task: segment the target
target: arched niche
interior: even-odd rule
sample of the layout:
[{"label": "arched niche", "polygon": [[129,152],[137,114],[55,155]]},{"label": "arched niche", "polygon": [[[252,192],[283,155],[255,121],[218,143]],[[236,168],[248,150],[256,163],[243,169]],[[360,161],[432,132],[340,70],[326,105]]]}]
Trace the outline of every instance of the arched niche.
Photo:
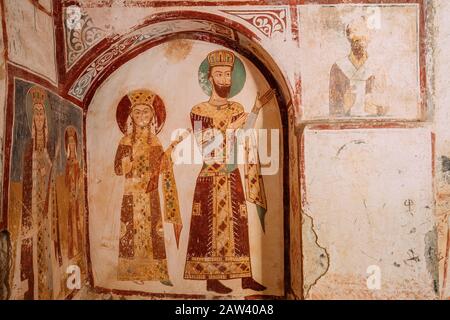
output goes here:
[{"label": "arched niche", "polygon": [[[158,19],[154,17],[121,37],[108,46],[101,44],[89,54],[94,59],[74,68],[78,75],[67,88],[70,96],[78,84],[86,80],[86,71],[100,61],[104,64],[88,81],[86,89],[77,99],[82,100],[86,111],[86,135],[87,191],[89,238],[88,258],[90,267],[91,281],[97,289],[119,294],[185,297],[199,298],[211,296],[206,290],[204,281],[183,280],[183,272],[190,218],[192,211],[192,196],[199,167],[183,165],[175,168],[175,172],[184,226],[178,251],[174,243],[173,232],[168,226],[164,226],[169,267],[173,288],[157,283],[139,283],[117,281],[116,276],[120,222],[120,206],[123,189],[123,177],[115,176],[113,168],[114,156],[121,134],[115,120],[116,107],[120,99],[131,90],[138,88],[147,88],[159,94],[166,104],[167,121],[159,136],[164,147],[170,143],[170,129],[190,127],[189,111],[195,104],[209,100],[198,85],[198,67],[208,52],[218,48],[226,48],[233,51],[244,63],[247,73],[247,79],[243,91],[232,99],[243,104],[247,112],[251,110],[257,90],[263,92],[270,87],[277,91],[276,97],[262,112],[256,125],[262,128],[278,129],[280,142],[279,169],[277,174],[264,178],[269,205],[266,233],[262,233],[254,206],[249,204],[249,229],[252,261],[255,277],[269,288],[263,293],[240,289],[239,280],[225,281],[233,290],[232,295],[236,297],[257,296],[286,296],[293,292],[295,297],[301,297],[301,252],[299,208],[298,161],[297,140],[294,133],[294,115],[290,90],[281,71],[251,33],[241,26],[231,25],[210,16],[193,19],[175,13]],[[131,49],[124,48],[121,43],[145,34],[146,28],[152,28],[151,39],[142,43]],[[111,54],[110,49],[121,47],[123,52],[108,60],[104,58]],[[184,29],[178,32],[166,30],[171,22]],[[158,37],[153,33],[158,31],[162,33]]]},{"label": "arched niche", "polygon": [[64,92],[71,98],[87,107],[98,86],[117,68],[142,52],[154,46],[169,40],[181,38],[201,40],[222,45],[238,52],[253,62],[264,74],[271,86],[277,87],[280,99],[283,99],[285,105],[289,107],[292,103],[293,91],[283,72],[271,56],[263,47],[260,38],[251,31],[241,24],[217,15],[198,11],[171,11],[153,14],[128,32],[123,34],[113,34],[101,41],[87,52],[83,56],[68,72],[65,76]]}]

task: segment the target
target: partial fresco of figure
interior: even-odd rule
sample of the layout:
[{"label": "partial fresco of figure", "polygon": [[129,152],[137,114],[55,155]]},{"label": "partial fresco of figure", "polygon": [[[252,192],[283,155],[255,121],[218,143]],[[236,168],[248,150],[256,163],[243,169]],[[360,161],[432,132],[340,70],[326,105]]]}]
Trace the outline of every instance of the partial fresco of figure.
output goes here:
[{"label": "partial fresco of figure", "polygon": [[171,154],[178,140],[164,150],[157,136],[164,124],[166,117],[165,107],[161,98],[150,90],[143,89],[133,91],[121,99],[117,108],[116,115],[117,122],[124,135],[119,144],[115,158],[115,173],[125,177],[125,187],[122,200],[119,251],[118,280],[124,281],[130,280],[142,285],[145,281],[159,281],[165,285],[172,286],[169,276],[168,270],[162,217],[159,194],[159,178],[162,174],[162,188],[164,200],[164,221],[173,225],[178,247],[182,226],[176,185],[173,172]]},{"label": "partial fresco of figure", "polygon": [[246,199],[256,204],[260,220],[264,231],[264,218],[267,208],[263,182],[258,162],[245,164],[246,195],[244,191],[237,163],[233,157],[237,154],[230,151],[236,147],[236,136],[227,134],[229,130],[253,128],[260,110],[273,96],[274,92],[270,90],[261,97],[258,95],[251,113],[246,114],[242,105],[237,102],[229,101],[229,96],[235,95],[243,88],[245,81],[245,68],[241,61],[232,52],[225,50],[218,50],[210,53],[200,66],[199,74],[202,87],[210,96],[209,100],[193,107],[190,116],[197,143],[201,151],[215,139],[214,130],[222,132],[223,140],[219,147],[208,154],[203,154],[203,166],[197,179],[194,195],[184,278],[194,280],[206,280],[207,290],[223,294],[233,291],[218,280],[242,278],[242,288],[263,291],[266,287],[255,281],[252,276],[250,254],[248,223]]},{"label": "partial fresco of figure", "polygon": [[9,279],[11,259],[11,250],[10,235],[5,229],[0,232],[0,300],[7,300],[9,296],[10,292]]},{"label": "partial fresco of figure", "polygon": [[[23,156],[23,201],[21,223],[21,239],[20,270],[21,286],[24,293],[24,299],[52,299],[53,283],[52,257],[56,258],[61,266],[61,252],[59,238],[59,230],[57,206],[53,206],[56,195],[54,180],[54,159],[50,158],[47,148],[49,133],[49,128],[47,116],[49,105],[47,94],[45,90],[36,86],[29,89],[27,96],[27,114],[31,132],[31,140],[26,144]],[[31,107],[28,106],[31,99]]]},{"label": "partial fresco of figure", "polygon": [[65,176],[65,184],[69,192],[68,207],[68,215],[67,219],[68,223],[68,257],[70,261],[82,252],[83,240],[83,206],[82,194],[83,196],[82,170],[78,156],[78,152],[77,148],[78,144],[78,137],[76,128],[70,126],[65,129],[65,149],[67,160],[66,159]]},{"label": "partial fresco of figure", "polygon": [[386,83],[386,73],[382,70],[376,70],[371,63],[370,57],[368,56],[367,47],[370,41],[370,33],[373,31],[368,27],[369,23],[366,17],[361,16],[347,25],[345,30],[346,36],[351,46],[351,51],[349,55],[335,62],[332,67],[330,72],[329,93],[329,102],[330,116],[337,117],[345,117],[382,116],[386,115],[389,109],[379,97],[383,92],[384,87]]}]

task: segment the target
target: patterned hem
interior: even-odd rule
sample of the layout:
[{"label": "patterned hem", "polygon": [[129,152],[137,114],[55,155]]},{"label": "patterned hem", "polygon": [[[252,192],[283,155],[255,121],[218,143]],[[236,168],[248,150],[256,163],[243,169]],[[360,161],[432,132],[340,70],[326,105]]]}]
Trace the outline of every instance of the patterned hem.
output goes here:
[{"label": "patterned hem", "polygon": [[167,264],[167,260],[140,259],[129,259],[119,258],[119,262],[117,276],[118,281],[158,281],[169,280]]},{"label": "patterned hem", "polygon": [[187,280],[226,280],[240,278],[252,277],[252,273],[250,272],[246,272],[248,273],[232,274],[222,274],[224,275],[218,274],[208,274],[210,275],[205,274],[201,275],[195,274],[184,274],[184,279]]},{"label": "patterned hem", "polygon": [[251,277],[251,265],[249,257],[207,257],[201,258],[195,257],[197,258],[190,258],[186,263],[184,275],[184,279],[201,280],[215,279],[219,280],[223,280],[236,278]]}]

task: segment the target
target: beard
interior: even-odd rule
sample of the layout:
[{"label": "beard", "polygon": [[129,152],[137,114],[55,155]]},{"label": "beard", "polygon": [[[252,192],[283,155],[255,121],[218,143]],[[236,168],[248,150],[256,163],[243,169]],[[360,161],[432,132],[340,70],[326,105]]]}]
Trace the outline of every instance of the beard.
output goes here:
[{"label": "beard", "polygon": [[354,55],[355,56],[358,58],[359,58],[363,57],[366,53],[366,47],[364,45],[357,43],[353,44],[352,44],[351,48]]},{"label": "beard", "polygon": [[219,97],[224,98],[228,98],[231,88],[231,86],[223,86],[219,85],[214,82],[213,83],[215,92],[216,92]]}]

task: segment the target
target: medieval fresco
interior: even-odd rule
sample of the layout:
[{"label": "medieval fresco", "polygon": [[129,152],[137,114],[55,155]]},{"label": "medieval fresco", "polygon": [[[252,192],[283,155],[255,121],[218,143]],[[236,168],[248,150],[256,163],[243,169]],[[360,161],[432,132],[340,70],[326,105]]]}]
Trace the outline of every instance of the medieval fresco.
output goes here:
[{"label": "medieval fresco", "polygon": [[299,9],[300,28],[303,38],[300,46],[302,65],[302,95],[304,106],[304,119],[310,120],[327,118],[331,119],[360,118],[387,118],[414,119],[420,117],[420,100],[418,34],[419,30],[418,19],[418,5],[305,5]]},{"label": "medieval fresco", "polygon": [[21,2],[19,6],[17,0],[5,0],[4,5],[6,21],[6,28],[8,35],[8,57],[13,63],[22,67],[42,77],[55,84],[57,83],[56,57],[56,44],[54,30],[54,19],[52,14],[53,0],[27,1]]},{"label": "medieval fresco", "polygon": [[121,230],[119,246],[119,262],[117,275],[119,280],[134,280],[139,282],[160,280],[163,284],[171,286],[168,272],[158,186],[160,173],[163,177],[162,187],[164,196],[164,221],[173,224],[177,243],[179,246],[179,236],[182,229],[182,223],[179,209],[177,189],[172,167],[171,153],[175,145],[171,145],[164,151],[157,136],[164,124],[166,115],[164,103],[159,96],[148,90],[142,89],[132,91],[119,102],[116,114],[118,124],[124,135],[119,144],[114,161],[115,174],[126,177],[125,186],[121,209]]},{"label": "medieval fresco", "polygon": [[[280,118],[274,91],[251,63],[236,53],[218,46],[191,40],[176,40],[149,50],[115,72],[94,96],[87,120],[88,169],[90,225],[95,226],[90,232],[92,266],[96,284],[100,287],[151,293],[242,296],[256,294],[283,295],[283,241],[282,164],[280,160],[283,150],[270,150],[272,165],[280,167],[269,175],[262,170],[271,163],[260,160],[254,139],[241,140],[230,132],[253,128],[280,129]],[[237,153],[233,152],[241,143],[244,151],[243,157],[254,160],[244,164],[233,160]],[[204,150],[214,143],[214,134],[223,134],[224,139],[208,152]],[[272,136],[277,149],[283,135]],[[265,193],[265,185],[278,186],[269,193]],[[147,70],[144,75],[140,72],[143,62]],[[114,95],[110,95],[110,88],[119,88]],[[147,75],[152,73],[160,75],[154,78]],[[163,65],[165,74],[159,73]],[[172,94],[176,86],[177,95]],[[98,136],[104,137],[100,143]],[[159,61],[160,65],[151,62]]]},{"label": "medieval fresco", "polygon": [[52,299],[65,296],[70,290],[66,284],[67,276],[66,270],[69,265],[73,265],[85,271],[84,182],[83,175],[82,146],[82,111],[40,86],[17,79],[15,83],[14,125],[13,129],[12,164],[10,172],[9,214],[7,218],[10,222],[13,258],[13,264],[11,296],[17,299]]},{"label": "medieval fresco", "polygon": [[7,263],[10,261],[10,257],[11,251],[9,233],[6,231],[1,231],[0,234],[0,300],[7,300],[9,292],[8,286],[9,288],[9,277],[10,267]]},{"label": "medieval fresco", "polygon": [[397,0],[215,1],[103,1],[3,0],[1,6],[0,43],[0,184],[3,192],[0,214],[0,299],[256,299],[263,298],[314,299],[448,299],[450,295],[450,167],[449,92],[450,2],[446,0]]},{"label": "medieval fresco", "polygon": [[241,128],[252,128],[260,110],[272,98],[272,90],[261,96],[257,95],[255,103],[249,116],[244,113],[244,107],[237,102],[229,101],[228,97],[237,93],[243,86],[244,67],[231,51],[219,50],[209,53],[205,62],[207,66],[204,71],[204,78],[209,80],[207,90],[211,98],[193,107],[190,116],[199,147],[210,144],[214,138],[211,129],[216,129],[225,136],[219,148],[203,156],[204,165],[197,179],[194,194],[187,258],[184,275],[184,279],[207,280],[207,290],[225,294],[233,291],[221,283],[219,279],[225,280],[237,278],[242,279],[242,288],[263,292],[266,288],[252,278],[248,233],[247,200],[256,204],[263,231],[265,227],[264,219],[267,208],[264,186],[258,162],[245,164],[246,193],[245,193],[236,161],[231,161],[232,154],[231,150],[234,146],[234,136],[227,135],[227,130]]}]

